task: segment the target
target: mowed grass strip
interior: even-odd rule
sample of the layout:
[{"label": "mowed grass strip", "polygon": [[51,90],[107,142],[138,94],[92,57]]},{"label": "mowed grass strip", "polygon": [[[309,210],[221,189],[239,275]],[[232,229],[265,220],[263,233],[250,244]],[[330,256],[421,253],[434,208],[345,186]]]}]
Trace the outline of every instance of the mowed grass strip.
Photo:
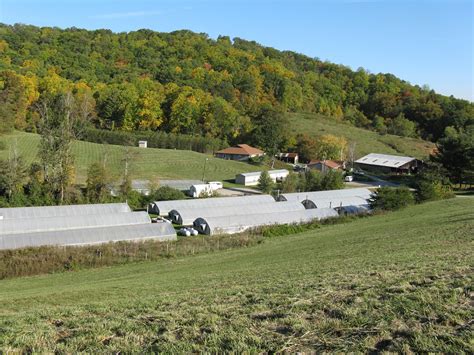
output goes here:
[{"label": "mowed grass strip", "polygon": [[[239,173],[259,170],[259,167],[254,166],[244,163],[214,158],[213,156],[191,151],[178,150],[130,147],[129,170],[133,179],[147,179],[157,182],[161,179],[202,179],[204,173],[205,180],[222,180],[233,179]],[[126,147],[113,145],[104,145],[80,141],[75,141],[73,147],[73,153],[75,157],[76,183],[85,183],[87,176],[87,169],[93,162],[106,162],[107,169],[114,178],[119,178],[124,172]],[[18,151],[28,164],[38,160],[37,155],[40,139],[39,135],[22,132],[16,132],[0,138],[6,144],[6,149],[0,151],[0,159],[8,158],[10,147],[16,146]],[[207,158],[208,160],[204,171],[204,166]]]},{"label": "mowed grass strip", "polygon": [[459,198],[410,207],[402,211],[358,220],[348,224],[329,226],[301,234],[271,238],[257,246],[188,257],[99,269],[0,281],[0,342],[2,351],[77,352],[117,352],[266,351],[356,351],[473,352],[472,320],[474,253],[474,199]]},{"label": "mowed grass strip", "polygon": [[369,153],[380,153],[412,156],[420,159],[425,158],[432,152],[435,147],[433,143],[419,139],[403,137],[388,134],[384,135],[347,124],[316,114],[288,114],[291,130],[295,133],[305,133],[313,137],[327,134],[331,134],[344,137],[350,142],[356,142],[356,156],[360,157]]}]

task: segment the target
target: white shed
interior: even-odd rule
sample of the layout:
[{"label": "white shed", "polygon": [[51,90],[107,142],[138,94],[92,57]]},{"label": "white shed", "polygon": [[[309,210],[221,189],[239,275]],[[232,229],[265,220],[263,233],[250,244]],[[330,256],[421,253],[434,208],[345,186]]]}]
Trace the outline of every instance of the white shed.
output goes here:
[{"label": "white shed", "polygon": [[[248,173],[244,173],[236,175],[235,183],[247,186],[256,186],[260,177],[262,172],[252,172]],[[274,182],[278,182],[283,180],[289,175],[289,171],[285,169],[278,170],[269,170],[268,173],[270,177]]]}]

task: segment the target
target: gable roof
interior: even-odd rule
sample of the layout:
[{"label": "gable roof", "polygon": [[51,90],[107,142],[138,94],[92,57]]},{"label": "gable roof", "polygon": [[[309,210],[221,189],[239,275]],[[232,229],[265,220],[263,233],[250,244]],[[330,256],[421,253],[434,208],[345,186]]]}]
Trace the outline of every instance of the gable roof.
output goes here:
[{"label": "gable roof", "polygon": [[416,159],[412,157],[399,156],[383,154],[371,153],[355,161],[355,163],[377,166],[394,168],[398,168]]},{"label": "gable roof", "polygon": [[237,146],[233,147],[226,148],[217,152],[218,153],[222,154],[239,155],[260,155],[265,153],[261,150],[257,148],[252,147],[246,144],[238,144]]},{"label": "gable roof", "polygon": [[313,160],[307,165],[314,165],[320,163],[330,168],[337,169],[342,167],[343,165],[340,163],[336,161],[330,160]]}]

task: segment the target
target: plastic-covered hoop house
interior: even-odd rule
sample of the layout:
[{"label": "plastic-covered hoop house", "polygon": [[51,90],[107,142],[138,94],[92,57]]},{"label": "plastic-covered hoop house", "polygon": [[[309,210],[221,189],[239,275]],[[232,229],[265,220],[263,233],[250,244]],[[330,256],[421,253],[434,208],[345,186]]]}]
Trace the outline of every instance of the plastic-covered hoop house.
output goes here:
[{"label": "plastic-covered hoop house", "polygon": [[202,218],[198,218],[193,222],[193,227],[203,234],[211,235],[218,234],[230,234],[242,232],[249,229],[267,225],[302,223],[333,217],[337,217],[338,213],[333,208],[323,208],[321,209],[313,209],[283,213],[279,212],[254,214],[250,215],[238,215]]}]

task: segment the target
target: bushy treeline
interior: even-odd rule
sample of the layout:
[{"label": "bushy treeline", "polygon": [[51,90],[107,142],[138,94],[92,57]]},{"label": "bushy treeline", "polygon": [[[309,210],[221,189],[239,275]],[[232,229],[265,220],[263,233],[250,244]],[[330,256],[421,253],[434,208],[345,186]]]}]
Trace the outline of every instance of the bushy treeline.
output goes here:
[{"label": "bushy treeline", "polygon": [[280,111],[315,112],[359,126],[406,136],[419,136],[436,141],[444,135],[445,127],[452,127],[461,132],[474,118],[474,106],[467,101],[440,95],[425,87],[414,86],[389,74],[371,74],[362,69],[354,71],[347,67],[326,62],[289,51],[280,51],[238,38],[220,37],[215,41],[206,35],[185,31],[166,33],[143,30],[125,33],[114,33],[108,30],[87,31],[75,28],[64,29],[18,25],[0,25],[0,50],[1,92],[0,122],[5,130],[12,127],[35,129],[38,117],[32,108],[41,97],[67,90],[71,90],[80,102],[81,113],[90,117],[96,127],[114,130],[155,130],[223,139],[232,142],[243,137],[252,137],[262,130],[260,113],[265,106],[272,106]]},{"label": "bushy treeline", "polygon": [[228,145],[225,141],[215,138],[210,138],[195,136],[168,133],[161,131],[152,132],[148,131],[135,131],[131,132],[123,131],[114,131],[92,128],[86,128],[82,134],[81,139],[87,141],[102,144],[127,145],[132,146],[137,146],[139,141],[143,140],[147,141],[149,148],[177,149],[182,150],[190,150],[203,153],[212,153],[223,148]]}]

